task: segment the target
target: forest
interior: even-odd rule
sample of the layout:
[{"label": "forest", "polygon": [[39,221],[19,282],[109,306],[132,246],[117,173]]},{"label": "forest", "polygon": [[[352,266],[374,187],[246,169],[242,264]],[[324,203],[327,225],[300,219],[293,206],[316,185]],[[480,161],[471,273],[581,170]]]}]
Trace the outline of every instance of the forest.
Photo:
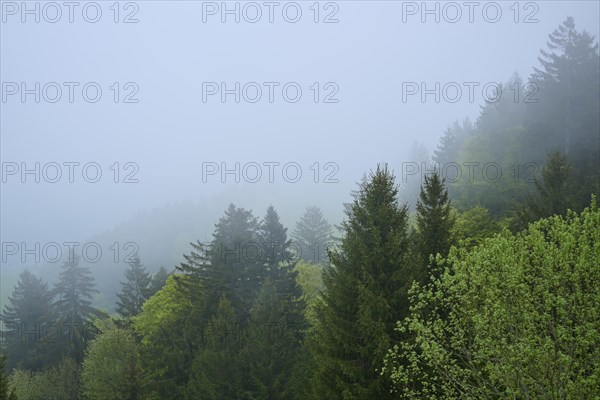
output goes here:
[{"label": "forest", "polygon": [[[189,243],[177,266],[149,270],[140,251],[121,276],[112,276],[117,301],[108,307],[97,302],[99,291],[92,270],[71,253],[52,283],[28,270],[22,271],[1,313],[0,400],[173,400],[177,399],[214,400],[557,399],[600,399],[600,126],[600,74],[598,41],[568,18],[550,34],[526,83],[516,73],[502,86],[510,95],[482,105],[477,121],[454,121],[443,134],[416,187],[411,187],[383,162],[361,176],[348,204],[340,200],[344,221],[328,221],[318,205],[308,205],[294,227],[285,227],[278,213],[286,205],[275,204],[257,214],[242,204],[223,204],[224,214],[214,224],[212,240]],[[472,166],[472,178],[457,178],[450,165]]]}]

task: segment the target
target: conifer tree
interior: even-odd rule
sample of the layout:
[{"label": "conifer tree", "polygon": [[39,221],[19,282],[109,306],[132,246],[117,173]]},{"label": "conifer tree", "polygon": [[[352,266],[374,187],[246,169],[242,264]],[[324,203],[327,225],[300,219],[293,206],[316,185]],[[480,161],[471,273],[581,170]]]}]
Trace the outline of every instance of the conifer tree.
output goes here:
[{"label": "conifer tree", "polygon": [[8,369],[17,367],[35,371],[40,370],[46,365],[56,360],[56,354],[49,332],[53,332],[57,327],[56,315],[52,303],[52,293],[48,290],[47,284],[26,270],[22,274],[9,299],[9,303],[5,307],[1,317],[5,328],[3,335],[6,342],[2,344],[8,351]]},{"label": "conifer tree", "polygon": [[64,338],[62,342],[65,346],[64,353],[79,363],[83,360],[86,346],[96,331],[91,321],[95,317],[103,316],[101,312],[92,306],[91,300],[94,294],[99,293],[95,286],[93,275],[88,267],[79,265],[79,257],[72,252],[64,263],[59,277],[59,281],[55,286],[53,292],[57,298],[54,303],[59,318],[62,322]]},{"label": "conifer tree", "polygon": [[344,235],[340,249],[329,253],[331,268],[324,277],[325,292],[316,312],[316,325],[311,336],[311,348],[315,358],[313,399],[391,399],[389,377],[379,373],[388,348],[401,339],[394,330],[395,321],[402,319],[408,312],[407,289],[413,283],[408,265],[407,207],[398,204],[398,191],[392,174],[386,168],[379,167],[361,187],[344,224]]},{"label": "conifer tree", "polygon": [[117,312],[125,318],[130,318],[138,315],[141,311],[142,305],[149,296],[149,287],[151,280],[150,276],[141,262],[139,257],[135,256],[128,264],[129,266],[125,273],[126,282],[121,282],[122,290],[117,295],[118,299],[117,304]]},{"label": "conifer tree", "polygon": [[575,208],[575,202],[576,192],[575,183],[572,174],[572,166],[568,158],[561,151],[556,151],[549,154],[546,163],[541,170],[541,179],[535,179],[535,185],[537,190],[536,194],[527,198],[525,206],[517,208],[515,217],[512,228],[516,231],[526,228],[528,223],[554,215],[566,215],[567,210]]},{"label": "conifer tree", "polygon": [[148,297],[152,296],[164,287],[170,274],[162,265],[158,271],[152,275],[150,283],[148,290]]},{"label": "conifer tree", "polygon": [[308,262],[318,263],[325,261],[327,248],[332,244],[332,227],[323,216],[321,211],[317,206],[306,207],[305,213],[297,223],[294,231],[292,235],[299,251],[302,259]]},{"label": "conifer tree", "polygon": [[[424,180],[424,184],[421,188],[419,199],[416,206],[417,211],[415,236],[416,236],[417,253],[419,257],[422,278],[432,276],[436,278],[440,275],[436,265],[435,259],[438,254],[446,258],[453,240],[452,235],[454,227],[454,218],[451,214],[450,202],[447,191],[444,187],[444,181],[440,178],[439,173],[436,171],[430,175],[425,175]],[[420,281],[425,284],[425,278]],[[434,257],[430,261],[430,256]]]}]

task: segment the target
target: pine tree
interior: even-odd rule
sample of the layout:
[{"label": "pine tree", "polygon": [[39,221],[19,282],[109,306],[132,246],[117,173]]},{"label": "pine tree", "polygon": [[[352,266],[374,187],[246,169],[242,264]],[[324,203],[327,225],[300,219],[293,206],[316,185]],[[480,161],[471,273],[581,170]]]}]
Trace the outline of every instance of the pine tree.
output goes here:
[{"label": "pine tree", "polygon": [[7,330],[3,334],[6,340],[3,344],[8,351],[8,369],[17,367],[35,371],[54,361],[55,355],[53,349],[54,331],[60,331],[61,327],[57,326],[56,315],[52,306],[52,295],[47,286],[41,279],[37,278],[26,269],[20,276],[19,281],[15,287],[2,314],[2,321]]},{"label": "pine tree", "polygon": [[99,293],[95,286],[94,279],[88,267],[79,266],[79,257],[71,253],[68,260],[64,262],[59,278],[59,282],[55,286],[53,293],[58,297],[54,304],[59,318],[63,323],[63,331],[66,330],[64,343],[65,347],[64,352],[79,363],[83,360],[86,345],[91,340],[95,330],[91,322],[94,317],[98,317],[103,314],[90,304],[94,294]]},{"label": "pine tree", "polygon": [[292,235],[300,253],[301,258],[306,261],[316,263],[323,262],[326,256],[326,250],[332,243],[332,227],[323,216],[321,211],[317,206],[306,207],[305,213],[297,223],[294,231]]},{"label": "pine tree", "polygon": [[397,321],[408,313],[407,289],[413,283],[408,266],[407,207],[399,205],[397,188],[392,174],[385,168],[378,167],[366,183],[362,185],[344,224],[345,233],[340,249],[329,253],[332,266],[324,277],[325,292],[316,312],[317,323],[311,336],[311,348],[315,358],[313,398],[333,400],[338,399],[391,399],[389,377],[379,374],[387,350],[400,339],[394,328]]},{"label": "pine tree", "polygon": [[151,280],[150,276],[141,262],[139,257],[135,256],[129,263],[129,267],[125,273],[126,282],[121,282],[122,290],[117,296],[119,300],[117,303],[117,312],[125,318],[130,318],[138,315],[141,311],[142,305],[149,296],[149,287]]},{"label": "pine tree", "polygon": [[[454,227],[454,218],[451,214],[450,202],[447,191],[444,187],[444,180],[440,179],[439,173],[436,171],[430,175],[426,175],[424,184],[421,188],[419,199],[417,203],[416,232],[415,231],[417,252],[419,257],[422,276],[421,283],[425,283],[427,277],[432,276],[436,278],[440,275],[436,266],[435,257],[439,254],[443,257],[447,256],[453,241],[452,234]],[[430,256],[433,256],[433,260],[430,260]]]}]

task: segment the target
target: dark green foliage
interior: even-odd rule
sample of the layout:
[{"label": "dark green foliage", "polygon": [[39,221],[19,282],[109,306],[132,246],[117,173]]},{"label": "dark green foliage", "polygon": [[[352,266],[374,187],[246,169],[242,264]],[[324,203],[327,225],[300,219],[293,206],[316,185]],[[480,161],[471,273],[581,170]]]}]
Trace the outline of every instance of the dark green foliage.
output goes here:
[{"label": "dark green foliage", "polygon": [[[439,177],[439,173],[436,170],[433,174],[424,176],[425,183],[421,188],[420,196],[416,206],[417,211],[416,228],[417,253],[420,260],[420,267],[427,277],[431,276],[435,278],[439,277],[439,271],[436,263],[435,258],[439,253],[442,257],[446,257],[453,241],[454,218],[451,214],[450,202],[447,191],[444,187],[444,181]],[[430,255],[434,258],[430,260]],[[420,281],[424,283],[424,278]]]},{"label": "dark green foliage", "polygon": [[[217,224],[210,244],[192,243],[193,251],[178,269],[182,274],[175,276],[182,294],[188,298],[190,303],[189,318],[182,327],[183,337],[189,341],[186,350],[193,353],[193,361],[188,368],[188,380],[184,393],[189,398],[213,399],[293,398],[288,388],[296,358],[299,352],[307,325],[304,317],[305,307],[301,290],[296,282],[296,273],[287,233],[273,207],[269,207],[263,220],[259,223],[251,212],[231,205]],[[280,335],[270,339],[265,337],[264,324],[276,319],[285,332],[285,336]],[[275,397],[262,397],[261,394]]]},{"label": "dark green foliage", "polygon": [[2,334],[5,339],[3,346],[8,352],[8,369],[23,368],[36,371],[57,360],[55,341],[57,334],[61,328],[56,319],[56,314],[52,305],[53,297],[46,284],[26,270],[20,275],[20,279],[15,287],[2,314],[2,320],[5,330]]},{"label": "dark green foliage", "polygon": [[245,342],[245,333],[240,327],[235,311],[227,298],[223,296],[218,303],[215,314],[210,320],[205,329],[205,345],[196,354],[190,370],[190,379],[185,391],[185,398],[192,400],[236,400],[251,399],[251,397],[245,394],[244,387],[248,386],[248,372],[241,361],[241,355]]},{"label": "dark green foliage", "polygon": [[296,246],[296,250],[300,252],[300,257],[307,262],[317,263],[325,261],[327,248],[332,244],[332,227],[323,216],[321,211],[317,206],[306,207],[305,213],[297,223],[293,233],[294,243]]},{"label": "dark green foliage", "polygon": [[162,265],[158,271],[152,275],[149,287],[148,288],[148,297],[153,296],[157,292],[164,287],[168,278],[170,275]]},{"label": "dark green foliage", "polygon": [[92,299],[94,294],[99,293],[95,288],[94,279],[88,267],[79,266],[79,258],[71,253],[68,260],[64,262],[59,278],[59,282],[56,284],[53,292],[57,298],[54,303],[58,317],[63,327],[63,336],[61,341],[63,354],[72,358],[79,363],[83,360],[85,347],[97,331],[91,322],[94,317],[98,317],[103,314],[92,306]]},{"label": "dark green foliage", "polygon": [[125,273],[126,282],[121,282],[122,290],[117,296],[119,300],[117,302],[117,311],[123,318],[130,318],[137,315],[141,312],[142,305],[149,296],[149,286],[151,282],[150,276],[143,265],[141,263],[140,258],[136,256],[128,263],[129,267]]},{"label": "dark green foliage", "polygon": [[314,369],[313,398],[332,399],[383,399],[392,398],[389,392],[390,382],[387,376],[380,375],[379,371],[388,348],[400,339],[394,331],[395,322],[408,313],[407,289],[412,282],[411,273],[408,267],[407,208],[398,204],[398,191],[394,183],[394,178],[387,169],[379,167],[361,187],[344,224],[345,235],[342,240],[340,250],[328,253],[332,266],[324,277],[325,293],[317,308],[316,318],[317,322],[311,337],[311,344],[316,364]]},{"label": "dark green foliage", "polygon": [[577,195],[577,191],[572,174],[573,167],[565,155],[559,151],[555,151],[549,155],[546,163],[541,171],[541,179],[535,179],[535,185],[537,190],[536,194],[527,198],[525,206],[518,208],[516,212],[516,216],[513,221],[513,230],[520,230],[526,228],[528,223],[554,215],[566,215],[567,209],[574,209],[576,205],[575,199]]}]

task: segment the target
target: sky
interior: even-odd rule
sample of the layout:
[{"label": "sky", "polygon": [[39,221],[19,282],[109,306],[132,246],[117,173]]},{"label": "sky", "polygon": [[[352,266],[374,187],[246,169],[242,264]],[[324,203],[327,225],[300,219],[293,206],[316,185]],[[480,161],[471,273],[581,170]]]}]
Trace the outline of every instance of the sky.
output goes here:
[{"label": "sky", "polygon": [[2,1],[0,32],[0,156],[2,163],[0,206],[3,266],[13,250],[5,243],[45,243],[83,240],[123,223],[138,214],[186,200],[220,202],[224,211],[230,202],[262,212],[270,203],[279,209],[288,225],[299,217],[307,205],[318,205],[329,215],[339,215],[357,181],[380,163],[387,162],[398,176],[414,142],[420,142],[433,152],[443,131],[455,121],[468,117],[474,122],[485,99],[482,89],[508,80],[517,71],[526,82],[549,35],[568,16],[573,16],[578,30],[586,30],[598,38],[599,1],[443,2],[363,1],[233,2],[171,1],[25,2]]}]

